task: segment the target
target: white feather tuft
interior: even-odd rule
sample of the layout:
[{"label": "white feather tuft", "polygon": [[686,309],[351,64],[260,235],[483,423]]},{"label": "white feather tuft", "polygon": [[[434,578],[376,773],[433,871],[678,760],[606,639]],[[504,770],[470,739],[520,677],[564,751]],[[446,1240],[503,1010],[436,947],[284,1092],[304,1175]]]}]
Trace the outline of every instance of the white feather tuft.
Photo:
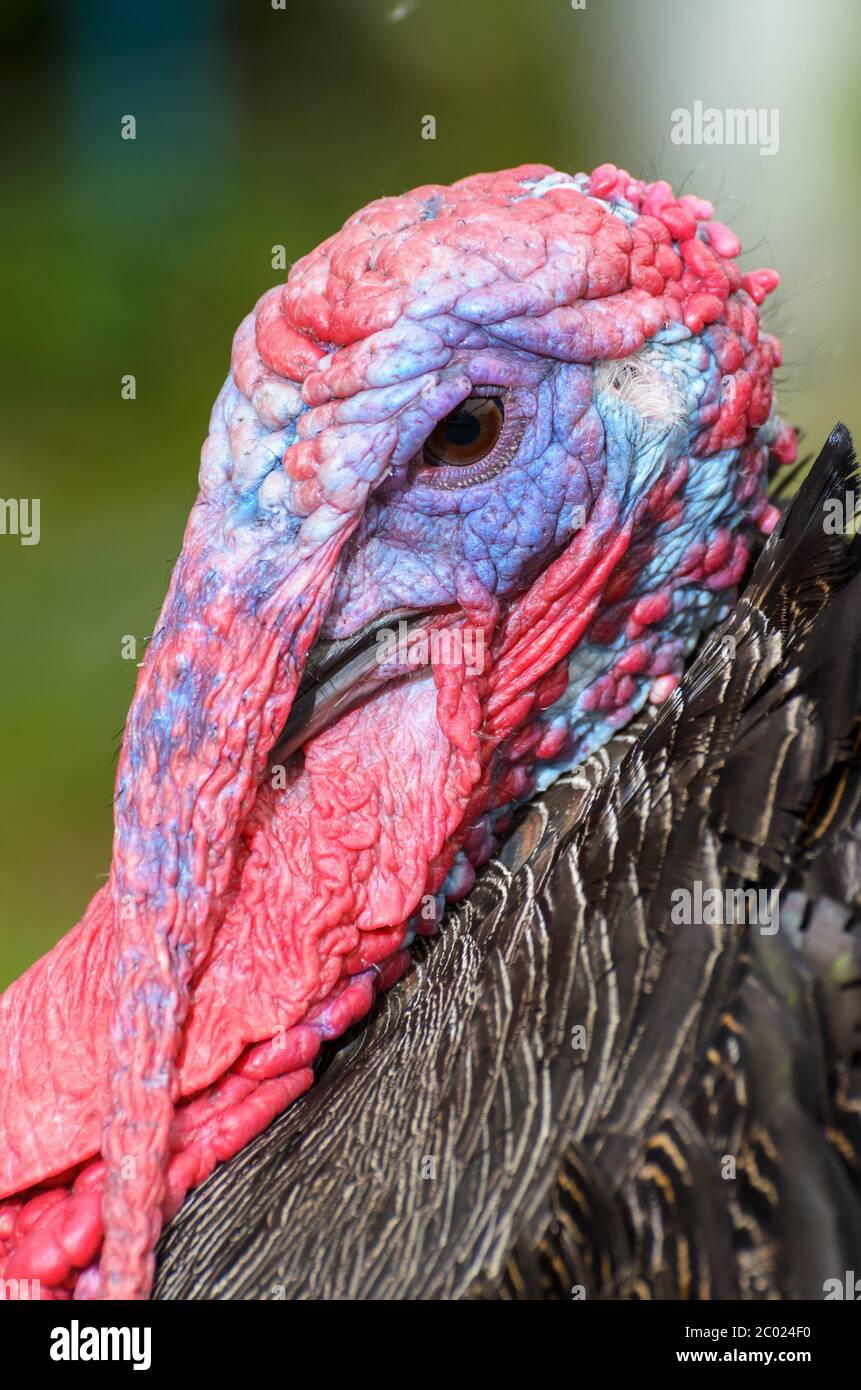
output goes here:
[{"label": "white feather tuft", "polygon": [[612,392],[626,405],[655,427],[668,431],[682,421],[688,412],[682,392],[674,379],[667,374],[665,357],[663,369],[647,358],[642,351],[623,358],[602,361],[596,368],[595,383],[598,390]]}]

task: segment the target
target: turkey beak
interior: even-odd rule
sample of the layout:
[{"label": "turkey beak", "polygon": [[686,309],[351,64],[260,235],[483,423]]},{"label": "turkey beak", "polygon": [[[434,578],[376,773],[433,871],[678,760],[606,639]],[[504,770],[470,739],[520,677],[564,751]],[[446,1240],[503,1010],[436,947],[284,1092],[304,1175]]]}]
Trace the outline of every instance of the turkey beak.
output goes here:
[{"label": "turkey beak", "polygon": [[270,768],[283,764],[306,743],[391,680],[420,674],[428,666],[417,651],[417,640],[426,630],[425,625],[433,610],[399,610],[374,621],[349,638],[317,644],[309,655],[306,669],[288,718],[269,759]]}]

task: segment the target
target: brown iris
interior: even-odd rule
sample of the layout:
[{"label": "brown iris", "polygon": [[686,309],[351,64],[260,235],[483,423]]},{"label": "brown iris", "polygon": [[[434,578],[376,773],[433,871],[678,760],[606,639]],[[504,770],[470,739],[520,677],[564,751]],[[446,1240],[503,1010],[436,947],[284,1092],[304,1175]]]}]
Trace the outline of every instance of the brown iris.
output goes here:
[{"label": "brown iris", "polygon": [[425,443],[423,456],[425,464],[438,465],[469,466],[482,460],[490,453],[500,436],[504,421],[504,409],[501,396],[476,396],[468,398],[438,423]]}]

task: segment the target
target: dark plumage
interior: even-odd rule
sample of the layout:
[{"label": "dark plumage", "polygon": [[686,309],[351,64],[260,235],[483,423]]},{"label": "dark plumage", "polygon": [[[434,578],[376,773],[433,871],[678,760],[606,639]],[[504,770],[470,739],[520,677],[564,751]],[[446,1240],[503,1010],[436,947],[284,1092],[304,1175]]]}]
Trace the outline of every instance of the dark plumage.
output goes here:
[{"label": "dark plumage", "polygon": [[[450,1298],[477,1297],[619,1297],[815,1297],[861,1259],[861,927],[859,724],[861,701],[861,544],[825,532],[823,507],[858,485],[850,434],[838,425],[764,550],[736,610],[709,639],[664,709],[533,801],[462,907],[448,915],[438,940],[417,945],[415,970],[383,999],[369,1025],[328,1056],[316,1087],[193,1196],[163,1238],[156,1293],[163,1297]],[[675,892],[710,888],[779,890],[780,930],[674,923]]]}]

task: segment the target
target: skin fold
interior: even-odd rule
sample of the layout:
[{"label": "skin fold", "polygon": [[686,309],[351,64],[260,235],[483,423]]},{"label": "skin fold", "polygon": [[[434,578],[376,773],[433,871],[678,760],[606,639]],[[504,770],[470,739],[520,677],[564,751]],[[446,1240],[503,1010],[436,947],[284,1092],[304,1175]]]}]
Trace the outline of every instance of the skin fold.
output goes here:
[{"label": "skin fold", "polygon": [[[149,1293],[159,1230],[189,1190],[311,1084],[319,1047],[351,1026],[407,967],[412,936],[434,931],[446,901],[464,895],[517,804],[608,738],[649,700],[659,704],[676,686],[687,652],[733,602],[754,532],[775,523],[764,490],[769,453],[790,462],[795,438],[774,413],[771,380],[779,344],[760,330],[758,306],[778,282],[773,271],[740,272],[737,241],[705,202],[608,166],[573,177],[536,164],[374,201],[296,266],[241,324],[201,457],[200,490],[128,717],[118,775],[111,875],[76,928],[0,997],[0,1279],[39,1280],[42,1297],[141,1298]],[[282,764],[271,760],[303,678],[326,647],[404,613],[422,613],[438,636],[408,674],[393,669],[374,691],[334,718]],[[499,436],[477,464],[441,463],[428,449],[438,425],[470,399],[499,401]]]}]

